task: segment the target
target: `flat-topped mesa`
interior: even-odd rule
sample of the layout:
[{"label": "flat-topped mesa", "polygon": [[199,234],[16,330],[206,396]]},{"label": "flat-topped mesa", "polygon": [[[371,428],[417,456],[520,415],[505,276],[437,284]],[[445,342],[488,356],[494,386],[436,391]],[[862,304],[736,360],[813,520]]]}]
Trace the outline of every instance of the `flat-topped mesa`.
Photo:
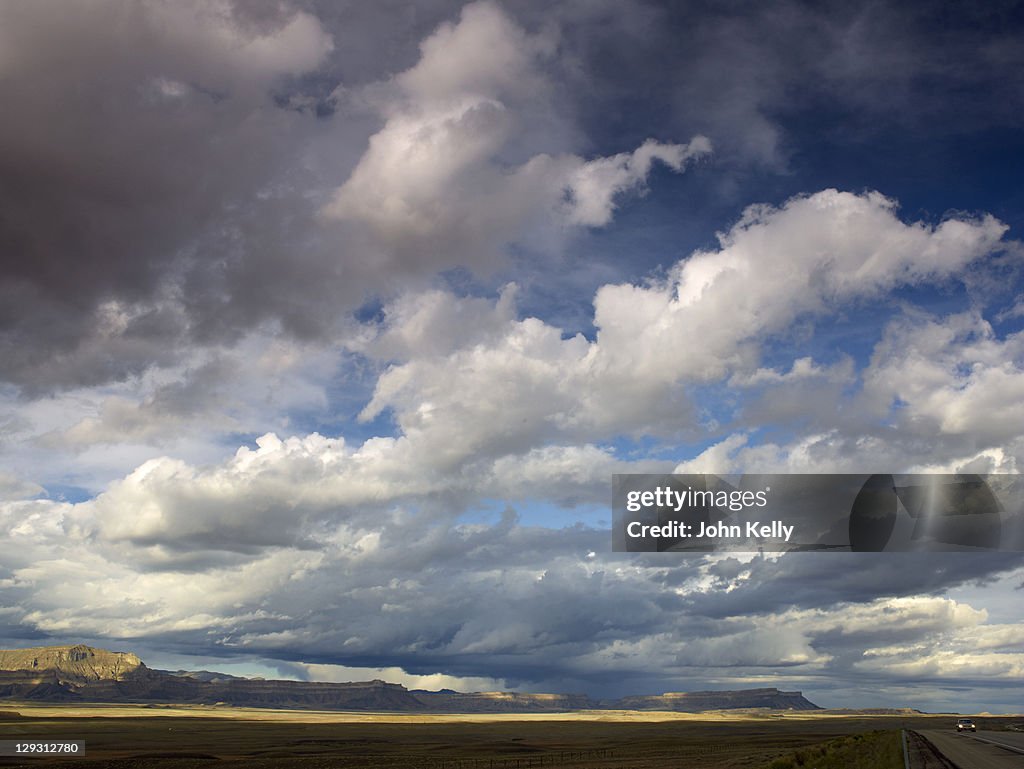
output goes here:
[{"label": "flat-topped mesa", "polygon": [[113,652],[79,644],[70,646],[38,647],[14,650],[0,650],[0,671],[24,671],[55,674],[58,679],[77,682],[118,681],[133,678],[148,670],[135,654],[124,652]]},{"label": "flat-topped mesa", "polygon": [[774,688],[761,688],[748,690],[726,691],[671,692],[660,695],[623,697],[614,704],[623,709],[650,710],[667,710],[688,712],[745,709],[802,710],[815,710],[819,707],[802,696],[802,691],[784,691]]}]

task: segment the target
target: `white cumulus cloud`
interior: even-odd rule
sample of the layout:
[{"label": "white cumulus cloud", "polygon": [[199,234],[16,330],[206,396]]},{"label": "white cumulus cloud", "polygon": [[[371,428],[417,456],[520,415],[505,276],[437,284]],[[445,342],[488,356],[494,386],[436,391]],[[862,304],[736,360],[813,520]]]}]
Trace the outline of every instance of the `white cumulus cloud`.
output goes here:
[{"label": "white cumulus cloud", "polygon": [[327,218],[366,223],[389,249],[403,257],[447,266],[495,256],[495,245],[521,240],[525,231],[556,234],[562,225],[603,226],[611,220],[618,195],[641,189],[655,160],[680,173],[689,161],[712,151],[709,140],[699,135],[686,145],[648,141],[632,152],[588,160],[560,149],[558,137],[572,131],[558,112],[554,87],[544,72],[544,62],[557,55],[557,38],[550,30],[530,36],[493,3],[479,2],[465,6],[457,24],[445,23],[422,43],[419,63],[395,77],[379,106],[385,121],[350,176],[322,211]]}]

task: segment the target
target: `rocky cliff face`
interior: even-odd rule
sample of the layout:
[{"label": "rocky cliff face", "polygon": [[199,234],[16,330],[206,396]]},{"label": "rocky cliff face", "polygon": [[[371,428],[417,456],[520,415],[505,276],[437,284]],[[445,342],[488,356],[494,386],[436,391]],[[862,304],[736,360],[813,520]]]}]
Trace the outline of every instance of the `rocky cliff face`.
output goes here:
[{"label": "rocky cliff face", "polygon": [[698,712],[707,710],[760,708],[806,710],[819,709],[799,692],[785,692],[774,688],[739,691],[672,693],[663,695],[627,697],[620,700],[594,701],[585,695],[529,694],[506,692],[459,693],[452,691],[409,691],[403,686],[378,680],[358,683],[328,683],[248,679],[208,672],[174,674],[147,668],[133,653],[113,652],[81,645],[0,651],[0,698],[61,702],[132,702],[141,703],[224,704],[242,707],[255,707],[404,712],[425,711],[475,713],[500,712],[517,713],[604,709],[659,710]]},{"label": "rocky cliff face", "polygon": [[0,671],[56,671],[62,680],[81,683],[108,680],[119,681],[134,677],[147,670],[141,660],[134,654],[123,652],[113,652],[84,645],[39,647],[16,650],[0,650]]}]

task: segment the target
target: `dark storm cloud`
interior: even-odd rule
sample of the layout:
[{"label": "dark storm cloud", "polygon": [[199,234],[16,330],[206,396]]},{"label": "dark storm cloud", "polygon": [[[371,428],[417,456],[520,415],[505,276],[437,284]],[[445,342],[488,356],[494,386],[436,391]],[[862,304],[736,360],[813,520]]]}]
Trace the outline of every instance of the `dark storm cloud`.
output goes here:
[{"label": "dark storm cloud", "polygon": [[0,331],[7,378],[29,388],[105,382],[171,359],[178,344],[203,327],[203,317],[234,296],[190,296],[192,313],[182,312],[181,293],[198,272],[214,276],[231,269],[233,255],[224,243],[254,207],[270,181],[281,184],[284,170],[301,165],[295,147],[308,139],[307,121],[294,113],[272,108],[265,95],[270,86],[316,65],[332,43],[312,16],[289,16],[261,28],[217,5],[99,3],[91,5],[41,2],[4,4],[1,99],[7,107],[0,129],[0,249],[2,264]]}]

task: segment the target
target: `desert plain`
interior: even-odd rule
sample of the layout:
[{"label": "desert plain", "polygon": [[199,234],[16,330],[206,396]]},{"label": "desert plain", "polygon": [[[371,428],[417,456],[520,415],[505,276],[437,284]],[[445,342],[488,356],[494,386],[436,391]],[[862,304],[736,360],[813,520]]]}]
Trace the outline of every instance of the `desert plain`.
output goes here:
[{"label": "desert plain", "polygon": [[[609,711],[521,714],[422,714],[277,710],[218,706],[41,704],[8,702],[0,726],[0,740],[85,740],[87,753],[81,758],[0,759],[0,766],[60,766],[69,769],[203,768],[310,769],[530,769],[534,767],[569,767],[575,769],[709,769],[813,766],[812,757],[826,757],[839,744],[850,758],[843,759],[849,766],[890,767],[901,730],[950,730],[956,716],[911,713],[863,714],[816,712],[734,712],[698,713]],[[1003,730],[1021,726],[1021,716],[977,716],[979,729]]]}]

